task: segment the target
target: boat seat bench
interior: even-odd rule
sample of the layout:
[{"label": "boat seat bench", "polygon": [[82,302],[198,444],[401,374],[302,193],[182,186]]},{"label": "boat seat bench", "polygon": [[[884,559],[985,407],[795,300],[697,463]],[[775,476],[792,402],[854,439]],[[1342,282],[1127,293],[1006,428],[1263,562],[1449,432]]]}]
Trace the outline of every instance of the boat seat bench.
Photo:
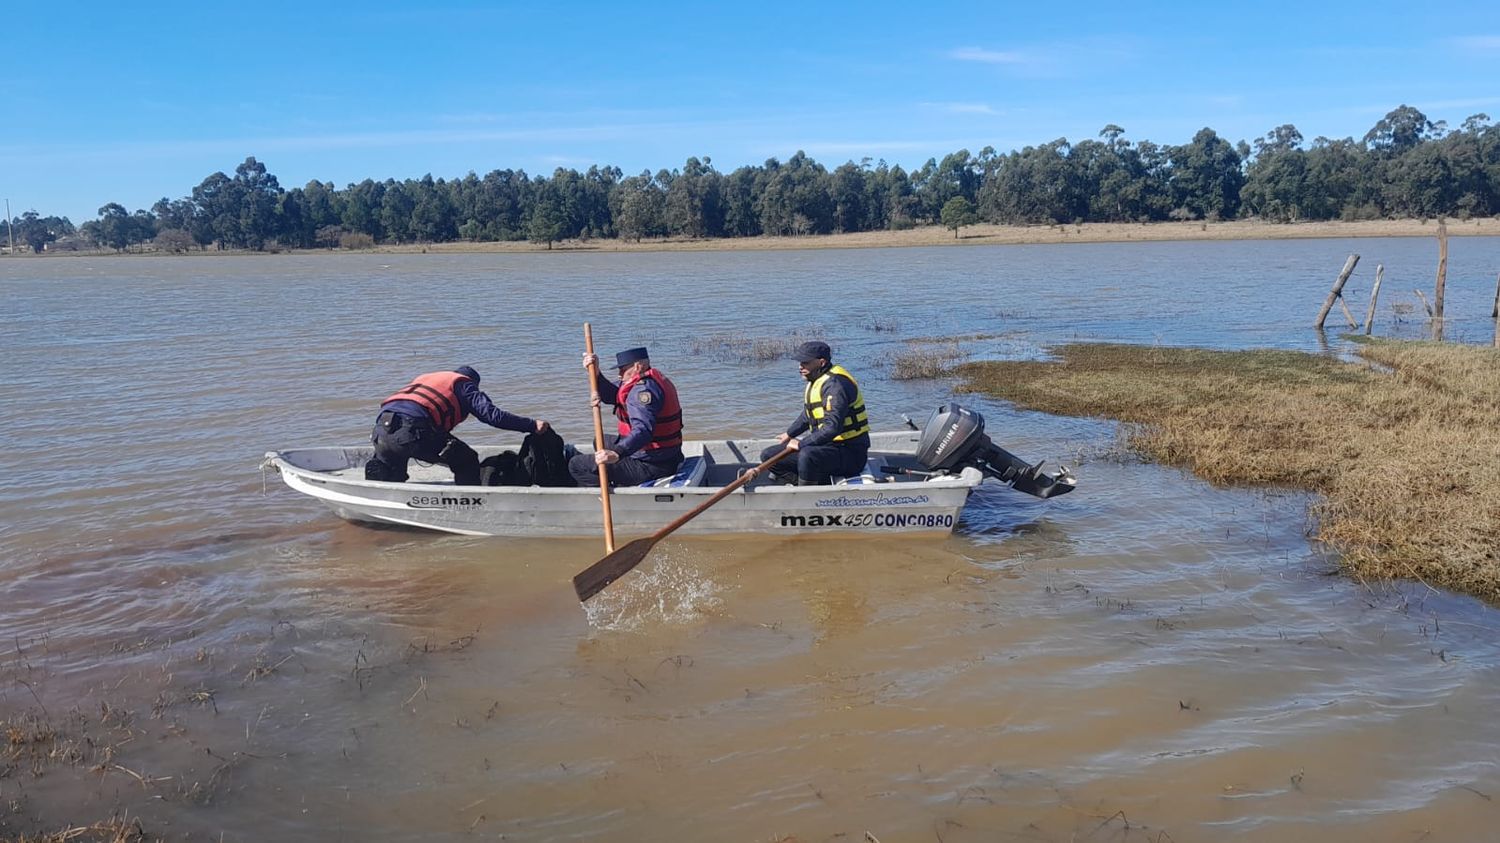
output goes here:
[{"label": "boat seat bench", "polygon": [[882,455],[869,458],[861,474],[849,477],[832,477],[832,485],[864,485],[884,482],[881,469],[887,462]]},{"label": "boat seat bench", "polygon": [[670,477],[656,479],[639,484],[643,488],[669,488],[692,487],[701,485],[707,470],[709,462],[709,458],[705,456],[686,457],[681,464],[678,473]]}]

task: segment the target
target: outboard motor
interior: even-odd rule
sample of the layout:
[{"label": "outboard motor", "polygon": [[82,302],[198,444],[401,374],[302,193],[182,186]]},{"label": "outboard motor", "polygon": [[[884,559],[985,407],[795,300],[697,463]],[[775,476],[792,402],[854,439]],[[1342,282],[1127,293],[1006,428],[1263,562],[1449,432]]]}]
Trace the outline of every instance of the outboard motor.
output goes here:
[{"label": "outboard motor", "polygon": [[956,404],[950,403],[939,406],[922,430],[916,454],[917,460],[929,471],[956,472],[967,466],[972,466],[990,477],[1010,484],[1012,488],[1040,498],[1047,498],[1073,491],[1077,482],[1065,467],[1053,475],[1041,471],[1042,462],[1031,465],[994,444],[984,432],[984,420],[980,414]]}]

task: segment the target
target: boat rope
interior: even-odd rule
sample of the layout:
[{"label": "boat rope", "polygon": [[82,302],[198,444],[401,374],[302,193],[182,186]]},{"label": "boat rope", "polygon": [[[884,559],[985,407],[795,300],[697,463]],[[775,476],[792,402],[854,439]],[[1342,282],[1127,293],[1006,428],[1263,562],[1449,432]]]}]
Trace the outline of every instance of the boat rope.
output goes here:
[{"label": "boat rope", "polygon": [[260,472],[262,476],[262,496],[268,495],[267,474],[268,470],[274,469],[274,458],[270,456],[266,456],[259,465]]}]

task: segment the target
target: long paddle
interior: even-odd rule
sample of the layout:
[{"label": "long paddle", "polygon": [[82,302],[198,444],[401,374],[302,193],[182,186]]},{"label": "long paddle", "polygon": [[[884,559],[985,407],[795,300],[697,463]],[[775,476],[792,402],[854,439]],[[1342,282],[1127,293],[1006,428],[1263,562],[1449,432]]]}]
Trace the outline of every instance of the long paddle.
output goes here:
[{"label": "long paddle", "polygon": [[[611,504],[611,497],[606,465],[599,463],[598,468],[601,495],[604,533],[606,553],[612,553],[615,549]],[[599,395],[597,386],[599,374],[596,360],[588,365],[594,432],[595,453],[604,451],[603,429]],[[590,323],[585,322],[584,331],[587,353],[593,357],[594,349]]]},{"label": "long paddle", "polygon": [[684,525],[728,495],[751,481],[763,471],[795,451],[791,448],[785,448],[771,458],[751,469],[693,509],[647,537],[635,540],[612,552],[575,576],[573,582],[579,601],[585,602],[638,565],[657,542]]}]

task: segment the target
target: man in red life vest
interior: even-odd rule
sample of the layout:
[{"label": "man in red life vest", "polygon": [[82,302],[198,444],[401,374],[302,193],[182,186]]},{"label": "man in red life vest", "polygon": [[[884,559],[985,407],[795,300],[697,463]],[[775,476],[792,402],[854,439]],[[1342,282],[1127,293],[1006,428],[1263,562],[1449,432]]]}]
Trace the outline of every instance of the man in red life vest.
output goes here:
[{"label": "man in red life vest", "polygon": [[404,482],[408,479],[407,465],[409,459],[445,464],[453,471],[456,485],[480,485],[479,459],[473,448],[451,434],[451,430],[471,415],[492,427],[519,432],[541,432],[550,428],[548,422],[515,415],[495,406],[489,397],[479,389],[480,375],[473,367],[461,366],[453,370],[423,374],[383,401],[372,434],[375,455],[365,466],[365,479]]},{"label": "man in red life vest", "polygon": [[[616,385],[599,372],[596,386],[602,403],[613,404],[618,423],[618,434],[606,437],[605,449],[592,454],[577,454],[569,462],[569,470],[581,487],[598,486],[600,464],[609,466],[607,474],[612,485],[624,486],[635,485],[676,474],[682,461],[682,413],[676,390],[670,379],[652,367],[646,347],[636,347],[616,354],[616,365],[621,381]],[[597,364],[597,355],[584,354],[584,368]]]}]

